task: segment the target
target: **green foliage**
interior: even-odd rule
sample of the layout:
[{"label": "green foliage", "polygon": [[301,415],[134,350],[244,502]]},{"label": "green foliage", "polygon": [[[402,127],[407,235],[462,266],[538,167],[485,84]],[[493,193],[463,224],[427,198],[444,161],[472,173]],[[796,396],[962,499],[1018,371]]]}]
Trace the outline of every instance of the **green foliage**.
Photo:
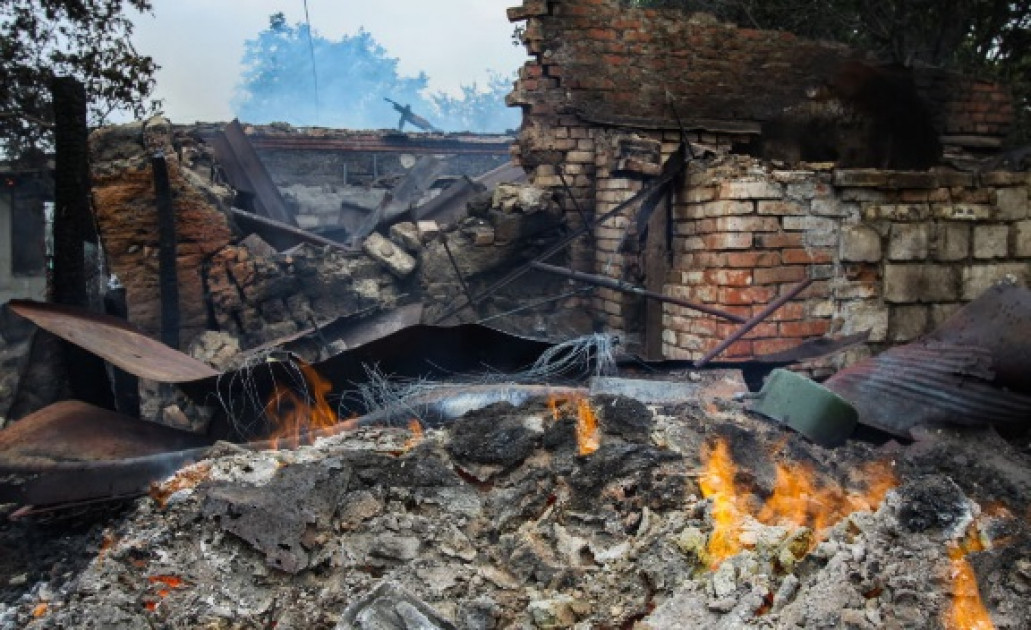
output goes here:
[{"label": "green foliage", "polygon": [[333,42],[300,23],[291,27],[280,12],[270,16],[270,27],[245,43],[244,70],[234,103],[234,110],[239,118],[252,123],[285,122],[300,126],[315,125],[350,128],[392,128],[398,125],[399,115],[384,97],[409,106],[415,113],[429,119],[436,127],[448,130],[500,131],[498,117],[518,121],[518,113],[506,111],[500,77],[492,77],[486,93],[475,86],[463,86],[460,99],[442,93],[426,96],[428,78],[424,72],[415,77],[401,77],[398,71],[398,62],[365,30]]},{"label": "green foliage", "polygon": [[71,76],[83,83],[90,99],[89,120],[91,125],[101,125],[114,111],[127,110],[139,118],[152,113],[159,104],[150,100],[157,66],[150,57],[139,55],[131,44],[132,24],[124,13],[130,7],[142,12],[151,10],[150,0],[3,0],[0,4],[0,155],[25,162],[37,161],[51,145],[50,131],[53,119],[50,85],[53,76]]}]

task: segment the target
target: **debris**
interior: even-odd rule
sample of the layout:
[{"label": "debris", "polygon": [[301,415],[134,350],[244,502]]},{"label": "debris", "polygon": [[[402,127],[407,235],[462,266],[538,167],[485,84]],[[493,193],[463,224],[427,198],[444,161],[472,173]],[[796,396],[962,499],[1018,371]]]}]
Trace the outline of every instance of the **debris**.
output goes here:
[{"label": "debris", "polygon": [[774,369],[759,393],[752,409],[762,414],[786,425],[825,447],[840,446],[853,432],[857,422],[857,413],[854,407],[837,394],[802,375],[784,369]]},{"label": "debris", "polygon": [[381,264],[394,275],[399,278],[404,278],[408,276],[415,270],[417,262],[412,256],[405,252],[402,248],[376,232],[372,232],[364,241],[363,250],[373,259]]},{"label": "debris", "polygon": [[995,286],[958,311],[935,331],[916,342],[893,348],[840,371],[825,382],[826,387],[849,401],[857,409],[859,422],[902,437],[910,438],[917,426],[942,424],[981,425],[996,424],[1026,427],[1031,417],[1031,392],[1026,375],[1031,367],[1031,291],[1016,286]]}]

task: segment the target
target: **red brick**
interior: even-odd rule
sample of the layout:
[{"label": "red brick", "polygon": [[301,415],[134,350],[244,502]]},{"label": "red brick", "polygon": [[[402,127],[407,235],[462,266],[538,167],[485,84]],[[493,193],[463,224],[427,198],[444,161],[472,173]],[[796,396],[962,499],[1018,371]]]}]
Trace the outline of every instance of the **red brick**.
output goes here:
[{"label": "red brick", "polygon": [[798,232],[796,233],[781,233],[761,234],[755,235],[755,247],[771,249],[801,248],[803,244],[803,239],[804,233]]},{"label": "red brick", "polygon": [[723,304],[728,305],[748,305],[769,302],[775,294],[774,290],[766,287],[730,288],[720,288],[718,295],[718,301]]},{"label": "red brick", "polygon": [[805,307],[803,303],[790,302],[777,309],[770,317],[770,321],[794,321],[802,319],[805,315]]},{"label": "red brick", "polygon": [[821,336],[827,333],[830,328],[830,321],[826,319],[792,322],[780,322],[779,327],[780,333],[782,337],[795,337],[800,338],[816,336]]},{"label": "red brick", "polygon": [[721,353],[720,357],[732,358],[749,357],[753,356],[753,341],[742,340],[734,343]]},{"label": "red brick", "polygon": [[715,233],[706,235],[702,239],[706,248],[711,250],[738,249],[749,249],[752,245],[752,235],[747,233]]},{"label": "red brick", "polygon": [[830,251],[821,249],[815,249],[811,250],[803,249],[784,249],[781,253],[782,259],[784,264],[818,264],[829,263],[833,261],[833,257]]},{"label": "red brick", "polygon": [[779,252],[732,252],[724,254],[726,266],[734,268],[741,267],[749,268],[772,267],[781,264],[781,256]]},{"label": "red brick", "polygon": [[752,270],[742,269],[733,270],[721,269],[710,269],[703,274],[705,279],[708,283],[724,286],[742,287],[751,286],[753,282],[753,274]]},{"label": "red brick", "polygon": [[755,355],[762,355],[771,354],[788,350],[798,345],[797,339],[765,339],[752,341]]},{"label": "red brick", "polygon": [[754,273],[754,280],[757,285],[769,284],[783,282],[797,282],[803,280],[806,276],[806,272],[805,267],[798,265],[792,266],[785,266],[762,269],[756,269]]}]

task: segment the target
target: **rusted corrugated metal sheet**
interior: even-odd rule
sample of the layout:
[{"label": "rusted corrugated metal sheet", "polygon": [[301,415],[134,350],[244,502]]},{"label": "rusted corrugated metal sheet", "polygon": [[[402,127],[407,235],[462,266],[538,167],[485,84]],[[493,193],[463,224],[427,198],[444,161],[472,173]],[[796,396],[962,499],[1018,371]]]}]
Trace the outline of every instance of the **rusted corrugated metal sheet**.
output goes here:
[{"label": "rusted corrugated metal sheet", "polygon": [[824,385],[852,403],[858,409],[860,422],[903,437],[910,437],[910,430],[919,425],[948,424],[973,425],[1031,423],[1031,396],[1005,390],[993,384],[992,355],[986,349],[935,343],[924,345],[908,345],[893,349],[841,371],[826,381]]},{"label": "rusted corrugated metal sheet", "polygon": [[912,429],[919,425],[947,424],[970,425],[1031,425],[1031,290],[1006,284],[993,287],[957,312],[939,328],[917,342],[892,349],[839,372],[824,383],[826,387],[850,401],[858,410],[860,422],[903,437],[910,437]]},{"label": "rusted corrugated metal sheet", "polygon": [[217,376],[218,372],[202,362],[146,336],[121,319],[61,305],[13,299],[9,304],[11,310],[42,328],[104,359],[125,371],[140,377],[166,383],[182,383]]},{"label": "rusted corrugated metal sheet", "polygon": [[139,420],[78,401],[63,401],[49,406],[10,425],[0,432],[0,503],[14,503],[34,505],[50,505],[144,493],[151,482],[170,474],[187,462],[200,459],[211,442],[202,436]]}]

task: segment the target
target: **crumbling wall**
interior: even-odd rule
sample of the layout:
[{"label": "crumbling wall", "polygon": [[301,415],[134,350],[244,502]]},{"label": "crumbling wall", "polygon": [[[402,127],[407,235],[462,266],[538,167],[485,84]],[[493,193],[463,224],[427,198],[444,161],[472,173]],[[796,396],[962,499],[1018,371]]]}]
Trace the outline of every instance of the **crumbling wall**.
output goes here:
[{"label": "crumbling wall", "polygon": [[[927,329],[994,279],[1007,274],[1027,277],[1026,225],[1027,185],[1022,175],[962,173],[928,166],[944,155],[974,154],[999,147],[1012,119],[1012,104],[1004,87],[935,69],[889,67],[840,44],[808,41],[787,33],[739,28],[700,14],[628,7],[618,0],[527,0],[509,11],[510,20],[524,23],[522,37],[531,58],[522,69],[508,103],[522,107],[525,116],[514,153],[536,185],[555,190],[574,229],[634,196],[684,140],[711,148],[709,158],[687,176],[676,194],[672,235],[636,233],[635,206],[595,226],[569,250],[571,267],[618,278],[749,318],[798,281],[811,276],[817,283],[730,349],[725,356],[743,357],[786,349],[806,337],[872,328],[874,343],[904,342]],[[595,317],[608,330],[656,337],[663,356],[697,358],[738,326],[670,304],[653,318],[640,298],[599,288],[590,302]],[[877,247],[859,262],[851,249],[864,237]],[[850,164],[903,170],[833,170]],[[773,161],[748,158],[710,158],[731,154],[776,157]]]},{"label": "crumbling wall", "polygon": [[[933,329],[965,302],[977,297],[994,282],[1011,275],[1024,284],[1031,278],[1031,224],[1028,205],[1031,174],[1008,172],[964,173],[944,169],[926,172],[905,172],[870,169],[777,169],[741,156],[691,172],[674,210],[676,256],[665,287],[666,293],[748,317],[806,277],[818,279],[809,289],[728,349],[725,356],[744,357],[781,351],[810,336],[871,330],[870,341],[877,345],[905,342]],[[697,358],[738,327],[678,306],[666,305],[663,320],[663,350],[670,357]]]},{"label": "crumbling wall", "polygon": [[98,228],[110,270],[125,287],[129,321],[156,337],[161,327],[159,280],[158,220],[151,155],[160,150],[167,158],[177,233],[177,273],[180,301],[181,340],[184,345],[206,328],[208,321],[203,273],[206,259],[230,243],[231,233],[225,216],[187,180],[187,174],[172,143],[171,127],[165,119],[155,118],[150,121],[99,129],[91,137],[91,154],[93,203]]}]

